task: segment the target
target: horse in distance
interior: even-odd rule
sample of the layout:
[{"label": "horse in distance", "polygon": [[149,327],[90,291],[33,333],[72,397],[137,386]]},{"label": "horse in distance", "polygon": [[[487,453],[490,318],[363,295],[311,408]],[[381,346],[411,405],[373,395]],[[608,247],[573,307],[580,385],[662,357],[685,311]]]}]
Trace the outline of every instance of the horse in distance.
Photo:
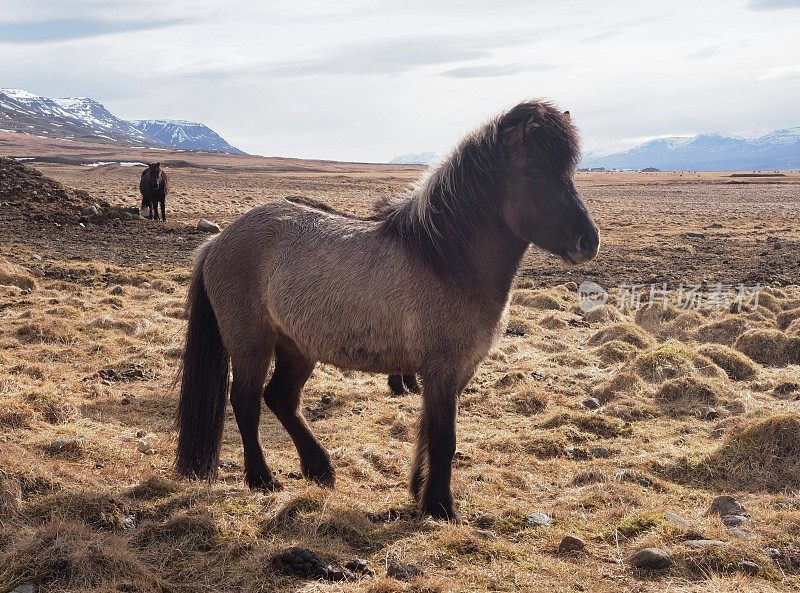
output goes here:
[{"label": "horse in distance", "polygon": [[[275,490],[282,487],[265,460],[258,433],[262,398],[294,441],[304,476],[328,487],[335,484],[335,471],[330,456],[305,421],[300,406],[302,389],[318,361],[342,368],[393,375],[418,374],[422,380],[422,406],[410,478],[410,491],[421,512],[437,518],[460,521],[451,490],[452,459],[456,449],[456,419],[459,395],[501,334],[514,279],[527,248],[532,244],[575,264],[592,260],[599,250],[599,233],[572,180],[580,152],[577,131],[568,116],[547,101],[525,101],[494,117],[463,138],[446,159],[428,171],[414,189],[387,206],[378,220],[356,220],[284,200],[268,203],[245,214],[198,250],[187,302],[188,320],[178,412],[177,472],[185,476],[210,479],[216,475],[228,392],[243,443],[246,481],[252,489]],[[271,361],[275,368],[267,383]]]},{"label": "horse in distance", "polygon": [[158,208],[159,204],[161,208],[161,220],[166,222],[165,203],[166,198],[169,188],[169,179],[160,162],[148,164],[147,168],[142,172],[139,186],[142,199],[140,209],[148,208],[148,219],[153,220],[159,220]]}]

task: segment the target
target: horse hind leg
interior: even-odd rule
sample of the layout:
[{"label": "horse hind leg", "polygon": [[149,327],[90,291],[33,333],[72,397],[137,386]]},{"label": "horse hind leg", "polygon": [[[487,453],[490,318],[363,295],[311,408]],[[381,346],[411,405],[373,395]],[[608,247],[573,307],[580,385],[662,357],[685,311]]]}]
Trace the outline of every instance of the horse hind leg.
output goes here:
[{"label": "horse hind leg", "polygon": [[301,392],[305,383],[310,376],[316,363],[304,355],[293,342],[285,338],[277,343],[275,370],[264,392],[265,402],[286,429],[293,441],[300,457],[302,474],[307,478],[327,487],[333,487],[335,483],[335,470],[331,462],[329,454],[314,436],[300,410]]},{"label": "horse hind leg", "polygon": [[266,491],[280,490],[282,486],[266,463],[259,439],[259,424],[261,412],[261,395],[273,350],[272,344],[267,347],[245,350],[231,355],[233,378],[231,393],[231,401],[243,444],[246,482],[251,489]]}]

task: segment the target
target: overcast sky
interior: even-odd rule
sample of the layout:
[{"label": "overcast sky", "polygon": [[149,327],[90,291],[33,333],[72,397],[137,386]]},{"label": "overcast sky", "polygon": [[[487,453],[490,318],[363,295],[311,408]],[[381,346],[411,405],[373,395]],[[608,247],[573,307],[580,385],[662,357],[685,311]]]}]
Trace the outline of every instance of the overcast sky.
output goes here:
[{"label": "overcast sky", "polygon": [[570,111],[583,134],[585,150],[617,150],[651,137],[716,131],[738,133],[800,126],[800,0],[545,1],[431,0],[243,1],[179,0],[1,0],[0,5],[0,86],[22,88],[47,97],[89,96],[100,101],[119,117],[191,119],[208,124],[234,145],[254,154],[384,162],[402,153],[444,150],[478,121],[524,98],[548,97]]}]

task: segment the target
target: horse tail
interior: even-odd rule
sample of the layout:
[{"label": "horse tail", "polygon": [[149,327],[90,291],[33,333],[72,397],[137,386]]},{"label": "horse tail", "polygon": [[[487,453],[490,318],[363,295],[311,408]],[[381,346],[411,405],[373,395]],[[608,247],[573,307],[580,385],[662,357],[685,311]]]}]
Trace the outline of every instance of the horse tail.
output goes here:
[{"label": "horse tail", "polygon": [[192,274],[187,301],[188,325],[182,364],[182,376],[179,402],[176,421],[178,432],[178,443],[176,455],[176,471],[183,476],[211,479],[216,475],[229,386],[230,359],[222,341],[217,320],[207,295],[203,271],[210,242],[199,249],[196,263]]}]

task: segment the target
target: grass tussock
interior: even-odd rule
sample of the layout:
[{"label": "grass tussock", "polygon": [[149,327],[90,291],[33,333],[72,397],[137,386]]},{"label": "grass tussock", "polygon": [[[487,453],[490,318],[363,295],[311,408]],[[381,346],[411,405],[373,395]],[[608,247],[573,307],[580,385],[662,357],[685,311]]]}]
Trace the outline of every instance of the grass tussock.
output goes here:
[{"label": "grass tussock", "polygon": [[627,539],[634,539],[647,532],[663,524],[665,520],[663,513],[652,511],[643,511],[626,517],[617,525],[613,532],[608,534],[603,538],[609,541],[616,541],[617,535]]},{"label": "grass tussock", "polygon": [[111,496],[95,492],[74,493],[61,491],[37,500],[26,508],[26,516],[30,519],[39,524],[62,519],[84,524],[95,529],[109,530],[122,528],[129,511],[122,503]]},{"label": "grass tussock", "polygon": [[584,432],[603,438],[614,438],[631,435],[631,428],[629,424],[616,418],[607,416],[600,414],[578,413],[560,413],[549,418],[541,424],[542,428],[555,428],[567,425],[571,425]]},{"label": "grass tussock", "polygon": [[162,523],[149,523],[144,525],[135,532],[133,540],[138,547],[164,546],[183,550],[202,551],[209,551],[215,549],[220,544],[220,531],[215,521],[208,513],[201,510],[197,509],[187,512],[179,513],[170,517]]},{"label": "grass tussock", "polygon": [[595,351],[602,363],[607,366],[627,361],[639,351],[636,346],[628,342],[622,340],[614,339],[603,344],[597,347]]},{"label": "grass tussock", "polygon": [[746,426],[730,434],[720,448],[703,460],[693,472],[694,477],[703,481],[723,485],[727,488],[749,491],[790,492],[800,490],[800,415],[788,413],[773,416]]},{"label": "grass tussock", "polygon": [[31,581],[54,590],[87,590],[103,587],[108,589],[133,590],[143,592],[160,591],[159,579],[140,563],[135,554],[127,548],[125,540],[115,534],[94,532],[84,525],[58,521],[40,527],[20,540],[0,557],[0,583],[11,588],[23,582]]},{"label": "grass tussock", "polygon": [[786,311],[780,312],[777,316],[776,321],[779,329],[786,330],[796,320],[800,319],[800,306]]},{"label": "grass tussock", "polygon": [[156,475],[147,478],[140,483],[129,490],[126,494],[127,497],[138,500],[154,500],[166,497],[178,492],[179,486],[174,482]]},{"label": "grass tussock", "polygon": [[800,337],[800,319],[796,319],[790,323],[786,330],[786,334],[790,336],[796,337]]},{"label": "grass tussock", "polygon": [[710,411],[716,406],[730,402],[728,392],[717,385],[706,380],[689,376],[667,380],[661,384],[654,397],[656,404],[666,413],[673,416],[697,415],[709,419],[715,417],[715,413]]},{"label": "grass tussock", "polygon": [[27,343],[47,343],[63,345],[73,345],[78,341],[79,335],[72,324],[65,320],[55,317],[46,317],[25,322],[17,326],[14,330],[14,334],[20,342]]},{"label": "grass tussock", "polygon": [[512,394],[511,401],[514,407],[514,411],[518,414],[525,416],[530,416],[540,413],[546,409],[549,399],[547,391],[536,385],[528,385]]},{"label": "grass tussock", "polygon": [[602,305],[604,306],[594,308],[587,312],[580,311],[585,320],[591,323],[602,323],[619,322],[624,320],[623,315],[615,308],[608,305]]},{"label": "grass tussock", "polygon": [[5,286],[13,286],[23,290],[34,290],[37,286],[36,282],[32,274],[25,270],[13,264],[4,258],[0,257],[0,285]]},{"label": "grass tussock", "polygon": [[746,320],[737,316],[729,315],[723,319],[707,323],[698,327],[694,337],[698,342],[707,343],[717,343],[729,346],[733,346],[739,336],[749,328]]},{"label": "grass tussock", "polygon": [[639,376],[652,383],[658,383],[665,380],[688,376],[697,373],[707,377],[724,378],[724,373],[712,360],[693,351],[678,341],[670,341],[640,353],[633,362],[632,367]]},{"label": "grass tussock", "polygon": [[31,423],[35,416],[34,410],[28,403],[11,400],[5,400],[0,408],[0,428],[13,429],[30,428]]},{"label": "grass tussock", "polygon": [[713,343],[709,343],[701,346],[697,349],[698,353],[710,359],[718,366],[723,369],[730,379],[734,381],[743,381],[753,379],[758,373],[758,367],[749,357],[725,345]]},{"label": "grass tussock", "polygon": [[636,323],[651,334],[656,334],[662,326],[664,324],[676,318],[682,311],[670,303],[667,307],[655,305],[650,307],[645,306],[637,310],[634,317]]},{"label": "grass tussock", "polygon": [[19,510],[21,504],[22,490],[18,482],[9,478],[0,477],[0,526],[7,520],[11,519]]},{"label": "grass tussock", "polygon": [[766,366],[780,367],[790,364],[800,364],[800,337],[789,336],[777,329],[753,329],[744,333],[736,340],[735,348],[755,361]]},{"label": "grass tussock", "polygon": [[588,344],[594,346],[601,345],[616,340],[628,343],[639,349],[647,348],[655,343],[654,339],[651,335],[635,324],[628,322],[619,322],[602,329],[589,338]]},{"label": "grass tussock", "polygon": [[511,304],[538,310],[557,310],[562,311],[567,309],[565,301],[564,295],[555,291],[545,291],[541,290],[537,291],[521,289],[514,292]]}]

